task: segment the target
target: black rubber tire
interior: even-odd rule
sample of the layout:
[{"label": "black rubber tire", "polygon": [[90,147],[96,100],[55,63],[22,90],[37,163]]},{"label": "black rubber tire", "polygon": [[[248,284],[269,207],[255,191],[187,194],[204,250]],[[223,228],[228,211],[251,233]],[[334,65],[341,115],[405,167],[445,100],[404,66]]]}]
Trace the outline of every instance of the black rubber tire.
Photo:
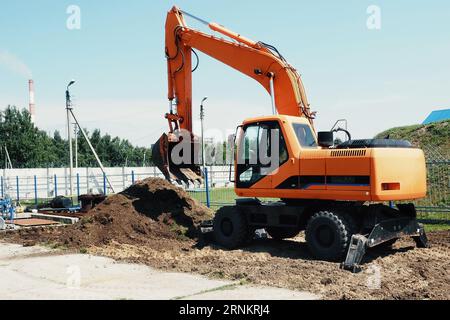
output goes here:
[{"label": "black rubber tire", "polygon": [[241,247],[247,243],[248,243],[250,237],[249,235],[249,231],[245,217],[237,211],[235,207],[221,207],[217,212],[214,218],[213,223],[213,232],[215,241],[220,245],[226,248],[231,249],[235,249]]},{"label": "black rubber tire", "polygon": [[279,227],[268,227],[264,230],[270,235],[270,237],[276,240],[280,240],[293,238],[298,235],[300,231],[299,230],[295,228]]},{"label": "black rubber tire", "polygon": [[344,257],[348,249],[352,235],[353,235],[355,228],[352,218],[346,214],[327,211],[320,211],[312,216],[308,222],[305,233],[306,233],[306,242],[311,253],[317,258],[321,260],[334,261],[341,261]]}]

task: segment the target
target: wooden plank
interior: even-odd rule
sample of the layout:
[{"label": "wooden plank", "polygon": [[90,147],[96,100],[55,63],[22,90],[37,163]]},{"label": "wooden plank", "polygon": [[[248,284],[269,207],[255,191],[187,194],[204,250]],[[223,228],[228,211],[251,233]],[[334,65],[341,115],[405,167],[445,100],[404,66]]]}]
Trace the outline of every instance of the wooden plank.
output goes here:
[{"label": "wooden plank", "polygon": [[14,224],[20,226],[40,226],[53,225],[58,224],[58,222],[41,219],[32,218],[30,219],[22,219],[14,220]]}]

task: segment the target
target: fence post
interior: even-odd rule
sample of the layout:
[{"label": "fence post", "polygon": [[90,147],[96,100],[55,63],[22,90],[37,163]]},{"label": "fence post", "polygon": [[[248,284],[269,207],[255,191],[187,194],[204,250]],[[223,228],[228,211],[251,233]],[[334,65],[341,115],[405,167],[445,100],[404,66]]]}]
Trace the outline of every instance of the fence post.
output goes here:
[{"label": "fence post", "polygon": [[3,177],[0,177],[1,179],[1,193],[3,199],[4,196],[4,182]]},{"label": "fence post", "polygon": [[132,184],[136,183],[135,182],[135,173],[133,169],[131,175],[132,173]]},{"label": "fence post", "polygon": [[79,173],[76,174],[77,190],[77,202],[78,204],[78,200],[80,196],[80,177]]},{"label": "fence post", "polygon": [[58,195],[57,179],[57,177],[55,173],[54,176],[54,197],[57,197]]},{"label": "fence post", "polygon": [[49,198],[50,196],[50,180],[49,173],[49,169],[47,166],[46,173],[46,186],[47,196],[45,197]]},{"label": "fence post", "polygon": [[107,194],[106,179],[106,175],[107,174],[103,173],[103,190],[105,197]]},{"label": "fence post", "polygon": [[205,173],[204,171],[205,179],[205,183],[206,199],[207,207],[210,208],[210,198],[209,187],[208,170],[206,166],[205,168]]},{"label": "fence post", "polygon": [[126,171],[125,167],[122,167],[122,183],[123,189],[126,189]]},{"label": "fence post", "polygon": [[20,197],[19,182],[19,178],[20,177],[16,176],[16,186],[17,200],[19,203]]},{"label": "fence post", "polygon": [[87,193],[90,193],[89,175],[89,167],[86,167],[86,187]]},{"label": "fence post", "polygon": [[38,176],[34,175],[34,189],[35,201],[35,205],[38,205],[38,197],[37,182],[37,177]]}]

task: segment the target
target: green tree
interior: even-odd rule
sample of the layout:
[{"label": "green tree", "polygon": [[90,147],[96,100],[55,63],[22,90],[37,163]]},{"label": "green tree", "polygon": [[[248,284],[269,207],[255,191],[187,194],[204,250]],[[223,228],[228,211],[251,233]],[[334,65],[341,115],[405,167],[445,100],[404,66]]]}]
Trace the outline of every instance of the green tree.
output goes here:
[{"label": "green tree", "polygon": [[[2,161],[5,157],[4,146],[8,149],[12,164],[16,168],[61,167],[67,166],[68,162],[68,151],[69,145],[68,141],[62,138],[59,131],[55,131],[52,138],[45,132],[40,130],[32,123],[31,118],[27,110],[19,110],[13,106],[8,106],[4,111],[0,112],[0,154]],[[86,130],[84,130],[90,139],[92,144],[104,166],[142,166],[145,152],[146,156],[146,164],[151,164],[151,152],[149,148],[135,147],[127,140],[124,140],[118,137],[112,137],[108,134],[102,135],[99,129],[95,129],[91,134]],[[83,167],[88,166],[92,167],[97,166],[96,160],[82,134],[80,133],[77,138],[78,148],[78,166]]]}]

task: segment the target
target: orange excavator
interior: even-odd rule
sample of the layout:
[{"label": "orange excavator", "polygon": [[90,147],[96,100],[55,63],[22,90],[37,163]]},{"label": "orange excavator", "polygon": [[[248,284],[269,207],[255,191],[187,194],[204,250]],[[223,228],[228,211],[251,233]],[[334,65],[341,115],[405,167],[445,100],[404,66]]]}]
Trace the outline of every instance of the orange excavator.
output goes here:
[{"label": "orange excavator", "polygon": [[[274,46],[261,42],[253,41],[216,23],[210,23],[174,7],[168,13],[166,23],[166,55],[167,59],[169,111],[166,115],[169,125],[169,132],[163,135],[153,147],[153,160],[169,181],[186,182],[203,181],[200,168],[199,143],[192,130],[192,92],[193,54],[199,59],[195,49],[210,56],[259,82],[272,97],[273,115],[244,120],[237,130],[234,148],[234,175],[235,191],[238,198],[235,205],[220,208],[211,222],[203,226],[205,230],[212,229],[216,242],[230,249],[242,246],[254,237],[255,230],[264,229],[274,239],[292,238],[304,229],[308,248],[316,258],[333,261],[344,260],[341,267],[357,272],[367,249],[377,246],[389,246],[402,236],[411,236],[419,247],[428,247],[427,239],[422,225],[417,222],[415,206],[407,201],[423,198],[426,194],[426,169],[423,151],[402,140],[380,139],[352,140],[350,133],[343,129],[316,133],[314,126],[315,113],[311,109],[299,73],[291,66]],[[195,19],[228,39],[216,37],[188,27],[184,17]],[[346,142],[335,145],[334,132],[343,130],[349,138]],[[263,198],[280,200],[262,202]],[[393,201],[399,201],[395,207]]]}]

